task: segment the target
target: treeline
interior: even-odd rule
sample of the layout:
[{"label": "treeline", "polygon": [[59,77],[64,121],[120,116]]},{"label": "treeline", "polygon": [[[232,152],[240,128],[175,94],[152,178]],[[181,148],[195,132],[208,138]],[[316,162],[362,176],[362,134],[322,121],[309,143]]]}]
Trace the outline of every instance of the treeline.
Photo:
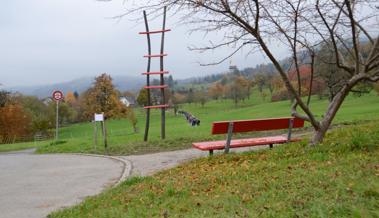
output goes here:
[{"label": "treeline", "polygon": [[[12,143],[22,141],[28,141],[33,140],[35,136],[52,137],[51,129],[55,127],[56,107],[56,103],[51,98],[39,99],[33,96],[25,96],[19,93],[12,93],[5,91],[0,91],[0,143]],[[127,118],[131,123],[136,131],[137,120],[132,108],[127,106],[120,98],[123,96],[129,96],[132,100],[133,93],[122,93],[115,88],[112,82],[112,78],[108,74],[103,74],[96,78],[92,87],[83,93],[71,92],[66,93],[64,99],[59,105],[59,122],[61,126],[75,123],[92,121],[95,113],[105,113],[106,118],[111,119]]]},{"label": "treeline", "polygon": [[[170,77],[172,82],[170,86],[166,91],[166,103],[175,109],[181,104],[187,103],[191,104],[196,103],[204,106],[209,100],[222,100],[229,99],[233,101],[236,106],[240,102],[250,98],[254,89],[263,100],[269,100],[273,102],[277,101],[288,100],[291,98],[280,76],[268,65],[261,65],[255,69],[259,68],[262,72],[251,74],[247,74],[234,67],[232,72],[220,75],[218,80],[210,84],[204,83],[195,83],[188,87],[183,86],[179,86],[177,82]],[[301,95],[306,96],[310,93],[317,96],[321,99],[324,98],[332,99],[334,95],[338,90],[343,80],[343,75],[338,74],[333,68],[329,68],[325,63],[318,61],[316,64],[317,73],[312,74],[312,70],[309,64],[304,64],[300,65],[297,71],[295,67],[288,65],[288,71],[290,82],[298,89],[298,71],[300,77]],[[368,93],[375,89],[379,94],[379,84],[365,83],[361,83],[352,93],[359,96]],[[147,105],[147,90],[141,89],[138,96],[137,101],[139,105],[143,106]],[[151,90],[151,98],[152,104],[162,104],[160,90]],[[339,78],[336,83],[332,83],[331,77]],[[217,78],[215,77],[205,77],[208,78]],[[165,79],[167,84],[168,78]],[[153,84],[158,84],[157,81]],[[201,81],[207,81],[206,79]]]},{"label": "treeline", "polygon": [[[170,78],[171,83],[170,88],[170,98],[172,105],[183,103],[199,103],[204,106],[208,100],[228,99],[232,99],[236,105],[241,101],[250,98],[252,90],[257,90],[263,99],[269,98],[273,101],[287,100],[291,98],[281,78],[272,64],[260,64],[253,68],[247,68],[240,70],[235,66],[231,66],[228,73],[211,75],[197,78],[187,79],[178,83]],[[283,59],[280,63],[286,71],[293,86],[300,91],[300,96],[317,95],[320,99],[325,98],[332,100],[346,83],[350,77],[346,72],[336,67],[335,62],[335,57],[325,45],[321,44],[317,50],[317,58],[313,59],[307,51],[299,51],[298,60],[298,65],[294,65],[291,58]],[[378,83],[366,82],[361,82],[351,91],[354,95],[359,96],[369,93],[374,89],[379,92]],[[369,43],[362,43],[362,55],[368,55]],[[347,54],[340,54],[343,56],[348,60]],[[139,103],[143,103],[142,99]]]}]

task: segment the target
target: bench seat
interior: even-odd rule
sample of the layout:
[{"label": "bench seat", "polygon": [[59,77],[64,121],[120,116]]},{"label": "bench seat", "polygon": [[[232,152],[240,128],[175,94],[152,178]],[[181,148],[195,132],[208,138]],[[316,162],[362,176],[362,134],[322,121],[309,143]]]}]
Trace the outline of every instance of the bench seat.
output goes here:
[{"label": "bench seat", "polygon": [[[286,136],[272,136],[268,137],[251,138],[243,139],[237,139],[231,140],[230,148],[246,147],[251,146],[268,145],[279,144],[283,144],[288,142],[288,137]],[[194,148],[205,151],[216,150],[224,150],[225,146],[226,140],[222,140],[218,141],[214,141],[198,142],[192,144]],[[292,142],[299,141],[302,139],[294,138],[289,141]]]},{"label": "bench seat", "polygon": [[[204,151],[208,151],[212,157],[214,150],[225,150],[225,153],[229,153],[230,148],[246,147],[250,146],[269,145],[272,149],[274,144],[283,144],[289,142],[299,141],[301,139],[292,139],[292,129],[296,128],[300,128],[304,127],[304,120],[298,118],[292,117],[286,117],[282,118],[274,118],[251,120],[238,120],[215,122],[212,125],[212,129],[211,134],[214,135],[223,134],[227,134],[227,139],[218,141],[197,142],[193,143],[193,147]],[[241,133],[263,131],[267,131],[280,130],[283,129],[288,129],[288,135],[281,135],[265,137],[250,138],[244,139],[237,139],[233,140],[232,137],[234,133]]]}]

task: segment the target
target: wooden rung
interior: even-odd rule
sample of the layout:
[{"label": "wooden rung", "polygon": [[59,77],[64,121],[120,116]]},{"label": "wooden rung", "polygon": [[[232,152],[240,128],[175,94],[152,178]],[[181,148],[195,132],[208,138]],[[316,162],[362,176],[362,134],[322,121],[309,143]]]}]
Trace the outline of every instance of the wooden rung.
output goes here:
[{"label": "wooden rung", "polygon": [[153,34],[167,32],[171,31],[171,29],[166,29],[164,30],[151,31],[147,32],[141,32],[138,34]]},{"label": "wooden rung", "polygon": [[170,72],[168,71],[160,71],[156,72],[147,72],[141,74],[143,75],[154,75],[167,74]]},{"label": "wooden rung", "polygon": [[167,56],[167,54],[157,54],[153,55],[146,55],[143,57],[148,58],[162,57]]},{"label": "wooden rung", "polygon": [[168,85],[157,85],[155,86],[146,86],[143,88],[148,89],[163,89],[168,87]]},{"label": "wooden rung", "polygon": [[168,105],[156,105],[152,106],[145,106],[144,109],[152,109],[163,108],[167,108],[170,106]]}]

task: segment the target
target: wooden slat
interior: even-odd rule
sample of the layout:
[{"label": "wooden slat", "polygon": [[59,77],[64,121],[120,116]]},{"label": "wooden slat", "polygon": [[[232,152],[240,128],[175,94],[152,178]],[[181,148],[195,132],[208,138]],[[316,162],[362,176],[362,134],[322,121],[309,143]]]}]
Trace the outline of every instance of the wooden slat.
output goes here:
[{"label": "wooden slat", "polygon": [[156,105],[152,106],[145,106],[144,109],[156,109],[163,108],[167,108],[170,106],[168,105]]},{"label": "wooden slat", "polygon": [[144,55],[145,58],[150,58],[163,57],[169,55],[167,54],[155,54],[153,55]]},{"label": "wooden slat", "polygon": [[288,117],[290,118],[274,118],[268,119],[246,120],[229,121],[219,122],[214,122],[212,126],[212,134],[226,134],[228,131],[228,126],[230,122],[234,123],[233,133],[237,133],[257,131],[266,131],[271,130],[288,129],[289,127],[289,121],[290,119],[294,119],[293,127],[291,128],[300,128],[304,126],[304,120],[296,118],[292,118]]},{"label": "wooden slat", "polygon": [[[286,136],[274,136],[270,137],[266,137],[254,138],[242,139],[232,140],[230,146],[230,148],[246,147],[253,146],[265,145],[276,144],[283,144],[288,142]],[[226,141],[225,140],[221,140],[219,141],[215,141],[197,142],[192,144],[194,148],[196,148],[204,151],[211,150],[224,150],[225,148]],[[301,139],[292,139],[291,142],[299,141]]]},{"label": "wooden slat", "polygon": [[144,86],[145,89],[163,89],[168,87],[168,85],[158,85],[154,86]]},{"label": "wooden slat", "polygon": [[139,32],[139,34],[155,34],[159,33],[168,32],[172,30],[170,29],[166,29],[164,30],[160,30],[145,32]]},{"label": "wooden slat", "polygon": [[156,75],[167,74],[170,72],[168,71],[160,71],[156,72],[147,72],[141,74],[143,75]]}]

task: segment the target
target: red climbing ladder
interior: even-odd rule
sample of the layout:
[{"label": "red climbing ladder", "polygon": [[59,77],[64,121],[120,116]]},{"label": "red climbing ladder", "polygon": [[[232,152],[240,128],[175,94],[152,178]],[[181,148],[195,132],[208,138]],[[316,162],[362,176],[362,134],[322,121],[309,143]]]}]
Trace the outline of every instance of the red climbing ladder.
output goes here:
[{"label": "red climbing ladder", "polygon": [[[147,141],[148,139],[150,120],[150,109],[161,109],[161,138],[165,140],[165,110],[170,106],[164,103],[166,102],[165,95],[165,90],[168,86],[165,83],[164,79],[164,75],[170,72],[164,70],[164,59],[167,55],[164,51],[165,33],[171,31],[170,29],[166,29],[166,12],[167,8],[164,6],[163,21],[163,26],[161,30],[150,31],[146,11],[143,11],[144,18],[146,31],[138,33],[147,36],[148,54],[143,56],[143,57],[148,59],[147,66],[147,71],[141,74],[146,76],[146,86],[143,87],[147,90],[147,104],[144,108],[146,109],[146,124],[144,137],[144,141]],[[159,54],[152,54],[151,47],[151,34],[161,34],[161,50]],[[159,89],[161,92],[161,105],[151,105],[151,89]],[[152,58],[160,58],[160,70],[151,72],[151,64]],[[150,77],[155,75],[160,75],[160,85],[150,85]]]}]

